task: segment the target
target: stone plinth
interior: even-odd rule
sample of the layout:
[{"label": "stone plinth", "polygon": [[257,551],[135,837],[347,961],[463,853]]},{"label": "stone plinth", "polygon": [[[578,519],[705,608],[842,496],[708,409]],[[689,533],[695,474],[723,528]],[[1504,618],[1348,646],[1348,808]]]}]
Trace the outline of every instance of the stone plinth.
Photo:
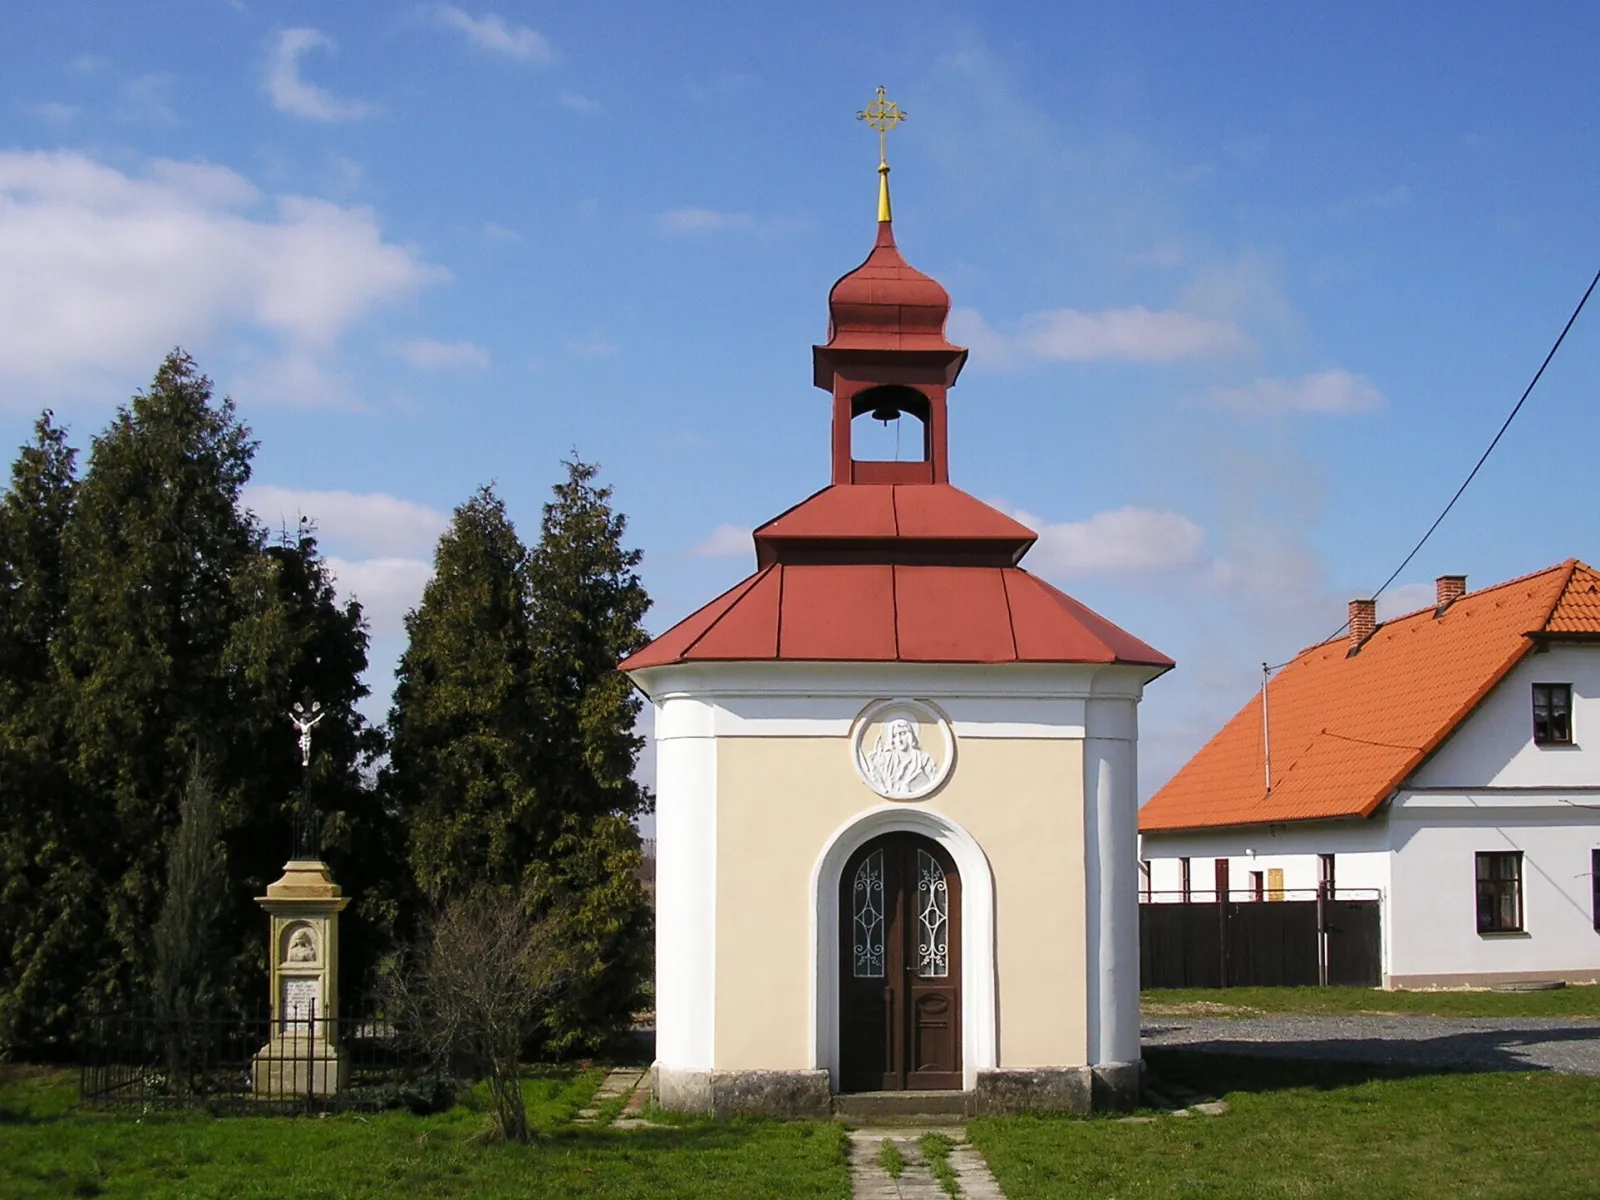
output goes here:
[{"label": "stone plinth", "polygon": [[271,1038],[256,1055],[253,1073],[253,1089],[262,1096],[330,1095],[341,1089],[348,1076],[348,1063],[340,1051],[338,1033],[338,915],[350,901],[332,880],[326,863],[310,860],[290,860],[281,876],[257,902],[269,913],[269,935]]}]

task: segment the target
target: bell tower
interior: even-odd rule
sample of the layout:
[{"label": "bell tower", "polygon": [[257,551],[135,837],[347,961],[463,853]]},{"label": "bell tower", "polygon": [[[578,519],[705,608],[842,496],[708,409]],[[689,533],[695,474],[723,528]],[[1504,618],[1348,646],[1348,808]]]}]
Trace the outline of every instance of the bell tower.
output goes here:
[{"label": "bell tower", "polygon": [[[876,99],[858,115],[880,134],[878,224],[875,245],[864,263],[835,282],[829,296],[830,322],[828,343],[813,348],[814,384],[833,394],[832,484],[949,483],[946,395],[966,361],[967,349],[951,344],[943,333],[951,302],[942,285],[905,262],[894,241],[886,155],[886,133],[907,117],[878,87]],[[852,423],[864,414],[881,421],[916,419],[921,425],[920,458],[907,461],[860,460],[853,456]]]}]

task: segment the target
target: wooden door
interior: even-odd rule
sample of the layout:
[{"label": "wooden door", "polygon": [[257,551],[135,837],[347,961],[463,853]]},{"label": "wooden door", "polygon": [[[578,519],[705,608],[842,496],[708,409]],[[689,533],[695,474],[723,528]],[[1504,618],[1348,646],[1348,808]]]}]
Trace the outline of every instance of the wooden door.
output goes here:
[{"label": "wooden door", "polygon": [[910,833],[890,833],[866,843],[848,861],[840,883],[840,1016],[841,1090],[848,1091],[962,1088],[960,879],[952,858],[932,840]]}]

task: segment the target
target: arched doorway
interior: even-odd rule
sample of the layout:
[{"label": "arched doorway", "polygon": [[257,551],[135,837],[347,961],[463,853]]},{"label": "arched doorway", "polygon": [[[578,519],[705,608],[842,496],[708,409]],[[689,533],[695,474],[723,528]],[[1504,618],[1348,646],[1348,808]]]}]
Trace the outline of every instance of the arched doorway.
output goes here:
[{"label": "arched doorway", "polygon": [[952,856],[935,841],[915,833],[897,830],[868,840],[850,856],[841,875],[838,907],[840,959],[839,1021],[841,1091],[962,1088],[961,879]]}]

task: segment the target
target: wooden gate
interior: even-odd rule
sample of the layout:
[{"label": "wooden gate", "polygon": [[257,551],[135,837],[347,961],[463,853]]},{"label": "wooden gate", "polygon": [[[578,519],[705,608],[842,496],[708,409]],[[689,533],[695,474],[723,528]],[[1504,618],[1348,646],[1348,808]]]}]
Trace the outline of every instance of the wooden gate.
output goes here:
[{"label": "wooden gate", "polygon": [[1274,901],[1182,902],[1148,901],[1140,905],[1141,988],[1210,988],[1234,986],[1378,986],[1382,983],[1380,909],[1378,899],[1339,897]]}]

